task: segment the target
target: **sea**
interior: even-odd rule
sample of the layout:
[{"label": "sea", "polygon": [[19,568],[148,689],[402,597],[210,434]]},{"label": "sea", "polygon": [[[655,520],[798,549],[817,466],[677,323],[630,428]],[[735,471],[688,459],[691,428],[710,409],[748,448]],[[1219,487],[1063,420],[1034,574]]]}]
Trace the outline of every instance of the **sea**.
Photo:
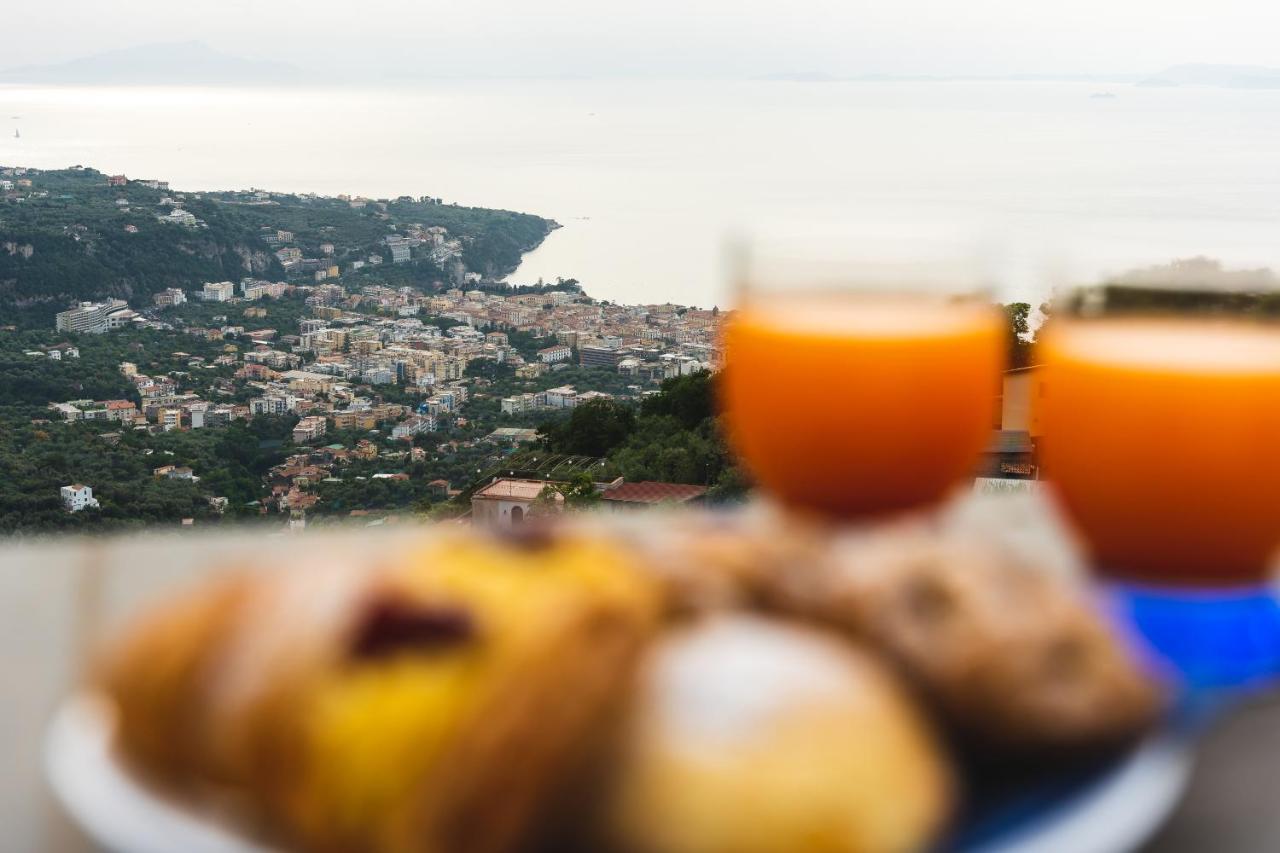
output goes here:
[{"label": "sea", "polygon": [[629,303],[670,301],[703,307],[731,305],[726,246],[784,243],[795,235],[827,234],[834,255],[877,260],[977,263],[999,298],[1040,301],[1057,286],[1177,258],[1208,255],[1234,267],[1280,266],[1280,91],[1061,82],[838,82],[629,80],[448,80],[380,88],[229,88],[0,86],[0,164],[53,168],[80,164],[139,178],[163,178],[182,190],[250,188],[369,196],[432,195],[455,203],[536,212],[562,224],[513,274],[514,283],[575,277],[593,296]]}]

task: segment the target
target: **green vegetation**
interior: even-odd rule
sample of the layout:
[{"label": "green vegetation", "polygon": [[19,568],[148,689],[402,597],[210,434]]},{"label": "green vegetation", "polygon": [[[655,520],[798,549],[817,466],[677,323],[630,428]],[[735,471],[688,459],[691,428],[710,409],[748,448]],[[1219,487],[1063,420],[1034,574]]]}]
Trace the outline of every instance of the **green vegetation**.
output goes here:
[{"label": "green vegetation", "polygon": [[[225,517],[256,517],[257,507],[247,505],[262,495],[261,478],[284,454],[279,450],[262,449],[263,440],[287,435],[291,422],[260,418],[247,425],[238,423],[225,428],[148,435],[105,423],[37,424],[4,418],[0,436],[0,534],[77,530],[107,531],[152,526],[177,526],[183,518],[193,518],[200,524],[216,523],[222,519],[207,498],[218,495],[229,499]],[[77,482],[90,485],[102,507],[69,514],[60,503],[59,487]],[[153,477],[153,469],[166,465],[190,466],[200,478],[199,482]]]},{"label": "green vegetation", "polygon": [[716,378],[706,371],[665,381],[658,393],[646,398],[637,409],[613,400],[594,401],[577,406],[567,418],[540,428],[544,448],[552,452],[604,457],[606,477],[621,476],[631,481],[650,480],[709,485],[709,500],[718,501],[740,500],[749,489],[747,477],[737,466],[727,446],[715,412]]},{"label": "green vegetation", "polygon": [[630,405],[610,399],[599,399],[578,405],[573,409],[568,417],[545,425],[539,431],[547,448],[558,453],[598,457],[603,457],[623,445],[636,429],[636,412]]},{"label": "green vegetation", "polygon": [[[271,328],[276,329],[279,335],[297,334],[299,330],[299,320],[310,315],[310,310],[301,296],[267,299],[244,303],[188,302],[176,307],[157,311],[157,318],[180,327],[202,327],[241,326],[247,331]],[[246,312],[256,313],[260,310],[267,312],[262,316],[246,316]],[[214,321],[214,317],[225,317],[225,320]],[[242,348],[248,348],[248,342],[242,342]]]},{"label": "green vegetation", "polygon": [[533,502],[535,512],[548,510],[554,503],[557,495],[563,499],[564,506],[571,509],[585,509],[598,505],[601,501],[601,497],[590,474],[579,473],[572,476],[567,482],[556,484],[545,489]]},{"label": "green vegetation", "polygon": [[1003,306],[1008,322],[1008,331],[1007,356],[1009,368],[1019,368],[1027,366],[1031,361],[1033,341],[1029,323],[1031,308],[1030,304],[1025,302],[1008,303]]},{"label": "green vegetation", "polygon": [[[380,459],[372,461],[355,461],[336,469],[332,478],[321,482],[315,492],[321,500],[309,514],[316,516],[346,516],[352,511],[388,511],[403,510],[426,511],[435,500],[443,500],[443,496],[435,497],[428,484],[434,479],[428,466],[422,462],[409,464],[393,459]],[[379,474],[405,474],[409,479],[375,477]]]},{"label": "green vegetation", "polygon": [[555,410],[528,411],[515,416],[501,414],[501,400],[506,397],[543,391],[568,384],[579,391],[593,390],[621,396],[628,396],[634,393],[633,381],[612,370],[568,365],[532,379],[519,379],[514,376],[514,369],[509,366],[485,361],[477,361],[468,366],[467,374],[475,379],[470,401],[467,406],[467,415],[488,431],[501,426],[535,427],[557,419],[563,414]]},{"label": "green vegetation", "polygon": [[[389,262],[359,271],[358,280],[429,288],[448,278],[446,273],[424,256],[393,266],[382,240],[407,225],[441,226],[461,242],[464,267],[491,277],[507,273],[517,266],[522,254],[539,244],[556,224],[540,217],[516,212],[462,207],[406,198],[354,208],[346,200],[306,195],[272,194],[265,200],[243,192],[183,192],[152,189],[135,180],[122,187],[108,187],[105,175],[93,169],[69,169],[28,173],[33,188],[20,202],[0,202],[0,322],[48,325],[55,313],[78,301],[117,297],[145,307],[154,293],[168,287],[194,288],[206,281],[236,280],[249,275],[283,280],[285,273],[262,234],[279,229],[294,232],[293,244],[307,257],[322,258],[321,243],[334,245],[333,262],[344,265],[375,253]],[[171,207],[160,204],[167,197],[204,223],[195,228],[158,221]]]},{"label": "green vegetation", "polygon": [[[191,367],[188,363],[194,355],[209,362],[223,352],[224,344],[169,332],[149,330],[124,330],[102,335],[80,335],[57,333],[47,329],[19,332],[0,332],[0,418],[9,416],[27,418],[49,417],[47,403],[77,399],[138,399],[128,379],[120,373],[119,366],[124,361],[134,362],[141,373],[162,375],[179,374],[180,388],[203,387],[232,373],[231,367]],[[40,356],[26,354],[60,342],[69,342],[79,348],[80,358],[57,361]]]}]

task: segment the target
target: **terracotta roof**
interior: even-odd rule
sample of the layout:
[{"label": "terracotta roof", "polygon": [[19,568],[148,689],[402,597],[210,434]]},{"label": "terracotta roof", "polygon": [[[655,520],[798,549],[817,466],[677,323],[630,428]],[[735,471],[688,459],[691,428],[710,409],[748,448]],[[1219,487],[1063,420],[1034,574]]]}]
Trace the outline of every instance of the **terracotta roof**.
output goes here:
[{"label": "terracotta roof", "polygon": [[683,503],[704,496],[707,490],[704,486],[646,481],[626,483],[606,490],[602,495],[602,500],[631,503],[656,504],[664,502]]},{"label": "terracotta roof", "polygon": [[473,493],[473,497],[492,499],[532,500],[538,497],[548,484],[546,481],[539,481],[508,479],[500,479]]}]

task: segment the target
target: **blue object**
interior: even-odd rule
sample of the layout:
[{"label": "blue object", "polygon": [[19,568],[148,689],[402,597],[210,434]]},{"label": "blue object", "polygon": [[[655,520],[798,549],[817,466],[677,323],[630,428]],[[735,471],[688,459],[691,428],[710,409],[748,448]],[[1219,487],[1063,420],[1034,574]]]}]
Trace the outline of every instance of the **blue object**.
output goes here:
[{"label": "blue object", "polygon": [[[1143,839],[1175,801],[1190,767],[1191,745],[1198,734],[1237,701],[1251,693],[1280,685],[1280,599],[1276,588],[1260,586],[1213,589],[1166,588],[1116,583],[1102,588],[1102,605],[1114,624],[1151,670],[1169,684],[1174,702],[1160,731],[1111,761],[1030,780],[1026,785],[972,803],[944,849],[948,853],[1005,853],[1042,842],[1050,849],[1074,849],[1071,833],[1077,831],[1096,841],[1098,834],[1127,833],[1135,844]],[[1147,828],[1116,824],[1114,802],[1124,803],[1123,814],[1136,810],[1133,820]],[[1171,783],[1170,774],[1181,774]]]},{"label": "blue object", "polygon": [[1117,584],[1109,590],[1110,603],[1119,623],[1139,640],[1158,665],[1179,679],[1189,699],[1207,701],[1274,685],[1280,677],[1280,603],[1273,588],[1260,586],[1219,589],[1163,588]]}]

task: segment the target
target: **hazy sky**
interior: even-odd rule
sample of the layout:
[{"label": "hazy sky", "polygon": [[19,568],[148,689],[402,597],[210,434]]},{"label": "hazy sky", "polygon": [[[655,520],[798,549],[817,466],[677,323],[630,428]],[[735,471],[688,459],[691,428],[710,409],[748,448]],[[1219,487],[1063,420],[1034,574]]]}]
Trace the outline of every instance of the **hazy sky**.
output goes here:
[{"label": "hazy sky", "polygon": [[547,75],[751,75],[803,70],[837,74],[1121,74],[1149,72],[1182,62],[1278,65],[1273,38],[1280,20],[1280,4],[1251,0],[954,0],[647,0],[625,3],[595,0],[226,0],[18,0],[5,8],[5,38],[0,41],[0,66],[49,63],[110,49],[152,42],[200,39],[224,51],[255,57],[276,57],[307,68],[341,73]]}]

